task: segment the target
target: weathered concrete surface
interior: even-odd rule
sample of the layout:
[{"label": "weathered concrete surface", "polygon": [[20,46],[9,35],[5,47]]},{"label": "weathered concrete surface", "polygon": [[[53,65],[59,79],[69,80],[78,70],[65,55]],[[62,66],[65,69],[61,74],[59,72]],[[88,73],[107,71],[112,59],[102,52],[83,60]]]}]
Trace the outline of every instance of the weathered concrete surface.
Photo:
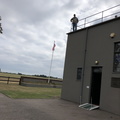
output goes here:
[{"label": "weathered concrete surface", "polygon": [[79,108],[77,104],[59,99],[13,99],[9,98],[2,94],[0,94],[0,120],[120,120],[120,116],[109,113],[104,111],[98,110],[89,111]]}]

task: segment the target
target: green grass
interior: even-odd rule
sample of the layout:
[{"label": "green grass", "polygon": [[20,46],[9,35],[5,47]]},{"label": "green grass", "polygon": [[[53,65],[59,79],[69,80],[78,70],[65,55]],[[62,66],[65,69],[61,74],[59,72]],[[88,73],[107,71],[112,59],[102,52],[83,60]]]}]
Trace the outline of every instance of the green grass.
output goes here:
[{"label": "green grass", "polygon": [[37,98],[41,99],[46,98],[44,99],[53,98],[59,98],[61,93],[61,89],[59,88],[49,88],[33,87],[26,87],[15,84],[10,84],[0,83],[0,93],[2,93],[11,98],[15,98],[16,99],[21,98],[28,99],[26,98],[33,99],[37,99]]},{"label": "green grass", "polygon": [[12,77],[16,77],[19,78],[23,75],[20,75],[12,73],[8,73],[0,72],[0,76]]}]

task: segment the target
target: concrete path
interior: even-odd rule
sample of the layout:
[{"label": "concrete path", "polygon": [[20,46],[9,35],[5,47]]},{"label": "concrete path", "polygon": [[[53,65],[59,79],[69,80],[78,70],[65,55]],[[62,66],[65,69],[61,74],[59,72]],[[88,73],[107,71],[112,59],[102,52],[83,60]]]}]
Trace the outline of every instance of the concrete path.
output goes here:
[{"label": "concrete path", "polygon": [[77,104],[59,99],[13,99],[9,98],[2,94],[0,94],[0,120],[120,120],[120,116],[109,113],[104,111],[98,110],[88,111],[78,107],[78,104]]}]

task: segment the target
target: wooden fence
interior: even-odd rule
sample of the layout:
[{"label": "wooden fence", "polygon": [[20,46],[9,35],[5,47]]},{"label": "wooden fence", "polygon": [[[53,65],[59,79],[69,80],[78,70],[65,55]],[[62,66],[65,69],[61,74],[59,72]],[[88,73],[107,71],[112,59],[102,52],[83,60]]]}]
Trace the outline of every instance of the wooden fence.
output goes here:
[{"label": "wooden fence", "polygon": [[14,77],[1,76],[0,77],[0,81],[2,82],[6,82],[8,85],[10,82],[14,83],[18,83],[19,85],[20,78]]},{"label": "wooden fence", "polygon": [[43,87],[62,87],[62,83],[63,81],[59,79],[50,79],[50,81],[48,84],[48,78],[40,78],[28,77],[22,76],[20,79],[20,80],[19,84],[22,85],[26,86],[30,86]]},{"label": "wooden fence", "polygon": [[14,77],[0,76],[0,82],[3,83],[1,82],[8,84],[12,83],[16,83],[20,85],[29,86],[36,86],[40,87],[38,86],[43,87],[62,87],[62,82],[64,82],[60,79],[50,79],[50,83],[48,83],[48,78],[42,78],[28,77],[24,76],[18,77]]}]

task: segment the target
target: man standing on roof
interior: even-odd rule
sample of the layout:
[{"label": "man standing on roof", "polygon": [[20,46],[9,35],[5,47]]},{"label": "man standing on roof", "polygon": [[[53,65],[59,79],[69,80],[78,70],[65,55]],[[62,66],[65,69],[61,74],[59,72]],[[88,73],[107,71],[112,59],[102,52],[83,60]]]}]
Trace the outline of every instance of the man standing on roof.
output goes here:
[{"label": "man standing on roof", "polygon": [[72,17],[70,21],[72,22],[73,30],[74,31],[78,30],[77,29],[77,24],[79,20],[78,19],[74,13],[74,15],[73,19]]}]

